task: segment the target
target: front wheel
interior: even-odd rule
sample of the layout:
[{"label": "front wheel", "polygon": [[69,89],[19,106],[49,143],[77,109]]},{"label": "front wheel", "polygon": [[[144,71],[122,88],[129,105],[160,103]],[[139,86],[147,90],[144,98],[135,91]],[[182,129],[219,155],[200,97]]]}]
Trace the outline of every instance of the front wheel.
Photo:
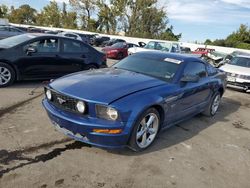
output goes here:
[{"label": "front wheel", "polygon": [[1,63],[0,61],[0,88],[2,87],[6,87],[10,85],[14,82],[15,78],[15,72],[12,67],[5,63]]},{"label": "front wheel", "polygon": [[149,147],[154,141],[158,132],[160,125],[160,117],[159,113],[156,109],[152,108],[151,108],[142,113],[142,114],[137,120],[133,129],[133,130],[129,143],[130,148],[135,151],[141,151]]},{"label": "front wheel", "polygon": [[208,106],[203,113],[204,115],[209,116],[213,116],[217,113],[221,100],[221,94],[218,92],[216,92],[213,96],[209,104],[208,105]]}]

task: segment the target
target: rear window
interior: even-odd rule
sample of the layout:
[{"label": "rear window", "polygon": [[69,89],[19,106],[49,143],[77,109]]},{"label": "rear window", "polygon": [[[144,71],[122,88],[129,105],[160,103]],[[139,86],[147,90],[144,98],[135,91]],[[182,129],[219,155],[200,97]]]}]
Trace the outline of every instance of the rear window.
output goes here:
[{"label": "rear window", "polygon": [[24,34],[23,35],[19,35],[15,36],[0,40],[0,47],[6,48],[10,48],[24,42],[34,38],[36,37],[34,35]]}]

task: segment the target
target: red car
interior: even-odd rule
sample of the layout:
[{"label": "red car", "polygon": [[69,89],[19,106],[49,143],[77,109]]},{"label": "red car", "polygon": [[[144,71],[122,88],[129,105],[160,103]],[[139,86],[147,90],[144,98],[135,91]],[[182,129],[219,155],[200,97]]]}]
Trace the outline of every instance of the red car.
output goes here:
[{"label": "red car", "polygon": [[197,48],[196,50],[191,53],[195,54],[199,54],[203,56],[203,55],[207,55],[207,54],[212,52],[216,50],[215,49],[203,48]]},{"label": "red car", "polygon": [[128,56],[128,48],[134,47],[137,46],[137,47],[139,46],[131,43],[117,42],[119,43],[116,43],[111,46],[104,47],[102,50],[102,51],[107,54],[105,55],[109,58],[116,59],[123,59],[123,58]]}]

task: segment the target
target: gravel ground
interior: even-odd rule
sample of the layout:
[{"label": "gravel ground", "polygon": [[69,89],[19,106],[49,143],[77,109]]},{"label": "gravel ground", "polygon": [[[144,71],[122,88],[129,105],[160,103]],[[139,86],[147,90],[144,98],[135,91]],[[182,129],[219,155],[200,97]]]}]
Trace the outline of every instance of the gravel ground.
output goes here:
[{"label": "gravel ground", "polygon": [[[6,188],[19,187],[38,187],[42,188],[53,187],[129,187],[180,187],[201,188],[205,187],[234,188],[250,188],[250,95],[245,93],[233,90],[227,90],[218,113],[215,117],[209,118],[199,115],[189,120],[179,124],[159,134],[154,144],[146,151],[139,153],[135,153],[127,149],[121,150],[106,150],[97,148],[69,139],[60,133],[54,130],[41,104],[42,96],[41,97],[42,87],[40,82],[20,82],[11,87],[0,90],[0,187]],[[31,96],[30,91],[39,86]]]}]

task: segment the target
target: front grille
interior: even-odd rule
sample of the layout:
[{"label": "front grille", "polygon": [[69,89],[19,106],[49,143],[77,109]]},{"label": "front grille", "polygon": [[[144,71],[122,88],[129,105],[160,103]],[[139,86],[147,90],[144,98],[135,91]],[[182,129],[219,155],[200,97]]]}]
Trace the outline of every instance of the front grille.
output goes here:
[{"label": "front grille", "polygon": [[250,87],[250,83],[246,83],[232,82],[226,82],[230,85],[232,85],[242,87],[244,88],[247,87],[249,88]]},{"label": "front grille", "polygon": [[[76,108],[76,105],[79,100],[76,99],[59,93],[55,91],[51,90],[52,96],[52,100],[50,101],[51,103],[59,108],[60,108],[64,110],[70,111],[75,113],[79,113]],[[86,114],[87,110],[86,110],[84,114]]]}]

